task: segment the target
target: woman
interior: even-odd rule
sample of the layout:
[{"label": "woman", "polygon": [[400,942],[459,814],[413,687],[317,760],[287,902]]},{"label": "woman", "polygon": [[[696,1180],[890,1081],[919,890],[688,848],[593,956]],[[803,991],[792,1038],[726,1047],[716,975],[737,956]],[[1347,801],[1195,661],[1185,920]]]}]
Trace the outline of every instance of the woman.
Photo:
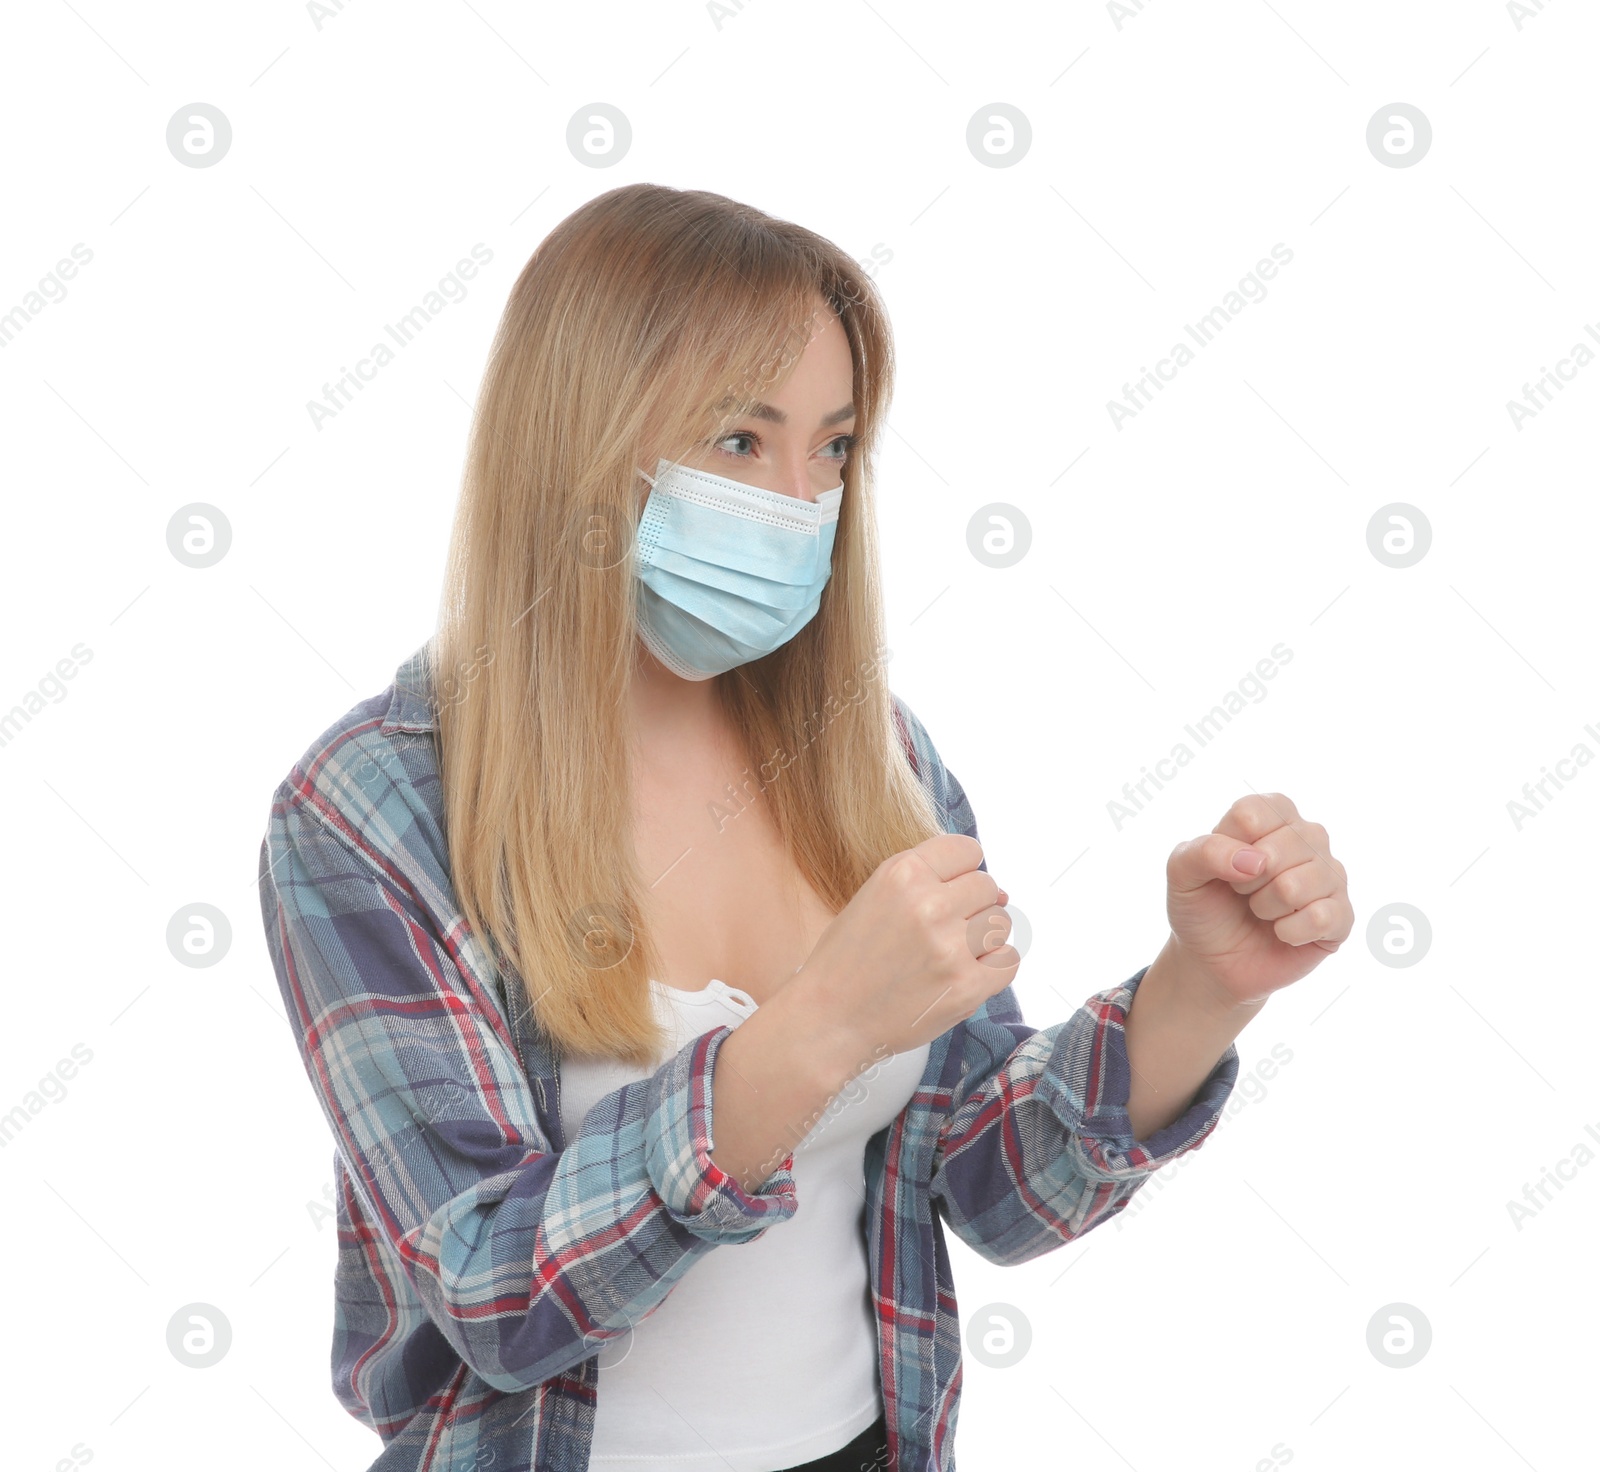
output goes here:
[{"label": "woman", "polygon": [[628,1469],[953,1468],[961,1335],[943,1227],[996,1263],[1020,1263],[1076,1238],[1121,1210],[1148,1175],[1207,1138],[1238,1074],[1234,1038],[1272,992],[1305,974],[1351,929],[1342,868],[1282,795],[1241,799],[1212,834],[1179,846],[1169,863],[1169,941],[1156,961],[1050,1028],[1024,1024],[1010,985],[1020,961],[963,792],[912,711],[887,688],[869,465],[890,397],[892,344],[881,301],[849,257],[813,233],[717,195],[644,184],[615,188],[574,212],[540,245],[511,291],[479,397],[436,637],[313,743],[276,792],[260,862],[265,931],[303,1063],[339,1146],[334,1391],[385,1443],[373,1469]]}]

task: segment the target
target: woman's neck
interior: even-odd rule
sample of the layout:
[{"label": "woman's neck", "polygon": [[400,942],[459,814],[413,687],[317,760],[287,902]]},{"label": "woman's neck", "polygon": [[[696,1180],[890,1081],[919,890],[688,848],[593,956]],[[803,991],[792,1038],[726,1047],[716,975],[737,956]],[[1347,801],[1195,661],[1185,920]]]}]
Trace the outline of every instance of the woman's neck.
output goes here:
[{"label": "woman's neck", "polygon": [[716,679],[697,681],[682,678],[661,664],[638,640],[628,699],[632,727],[637,738],[648,736],[655,743],[671,744],[680,739],[712,736],[723,728],[725,721]]}]

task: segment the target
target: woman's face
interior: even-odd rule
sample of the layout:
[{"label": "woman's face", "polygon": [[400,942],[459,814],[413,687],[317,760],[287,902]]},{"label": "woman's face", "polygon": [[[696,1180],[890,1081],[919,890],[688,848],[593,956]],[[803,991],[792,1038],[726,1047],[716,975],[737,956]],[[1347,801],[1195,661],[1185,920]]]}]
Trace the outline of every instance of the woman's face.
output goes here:
[{"label": "woman's face", "polygon": [[848,341],[838,316],[818,297],[809,327],[811,334],[792,372],[782,386],[765,394],[763,402],[748,404],[715,444],[686,456],[683,463],[766,490],[812,501],[822,492],[840,485],[855,423],[852,364]]}]

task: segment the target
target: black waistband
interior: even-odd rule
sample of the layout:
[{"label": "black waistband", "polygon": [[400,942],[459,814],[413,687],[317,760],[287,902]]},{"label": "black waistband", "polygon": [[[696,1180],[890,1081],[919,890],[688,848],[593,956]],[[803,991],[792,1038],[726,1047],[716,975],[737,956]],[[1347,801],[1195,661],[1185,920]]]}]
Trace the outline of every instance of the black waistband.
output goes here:
[{"label": "black waistband", "polygon": [[878,1419],[844,1446],[819,1458],[788,1468],[778,1470],[778,1472],[885,1472],[888,1466],[888,1455],[885,1420],[881,1412]]}]

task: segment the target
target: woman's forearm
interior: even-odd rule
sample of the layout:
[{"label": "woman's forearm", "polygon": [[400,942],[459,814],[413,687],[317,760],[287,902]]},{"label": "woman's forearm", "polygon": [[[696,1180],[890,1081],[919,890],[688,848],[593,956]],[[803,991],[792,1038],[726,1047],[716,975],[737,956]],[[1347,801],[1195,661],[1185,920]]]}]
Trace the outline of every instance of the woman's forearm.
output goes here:
[{"label": "woman's forearm", "polygon": [[[811,1009],[803,987],[787,986],[733,1030],[719,1051],[713,1077],[712,1160],[749,1192],[759,1186],[801,1141],[839,1090],[874,1061],[860,1039],[843,1030],[827,1031]],[[1123,1027],[1132,1080],[1128,1110],[1134,1140],[1145,1140],[1185,1112],[1226,1048],[1266,1003],[1232,1004],[1216,996],[1204,977],[1187,968],[1172,936],[1140,981]]]},{"label": "woman's forearm", "polygon": [[1172,935],[1137,987],[1123,1027],[1132,1080],[1128,1109],[1134,1140],[1143,1141],[1184,1113],[1228,1046],[1265,1005],[1264,1001],[1245,1004],[1228,1003],[1208,988],[1204,977],[1186,968]]},{"label": "woman's forearm", "polygon": [[738,1025],[719,1048],[712,1079],[712,1160],[721,1170],[734,1177],[745,1191],[754,1191],[800,1143],[837,1093],[874,1061],[870,1049],[842,1030],[829,1028],[811,1007],[805,989],[792,981]]}]

